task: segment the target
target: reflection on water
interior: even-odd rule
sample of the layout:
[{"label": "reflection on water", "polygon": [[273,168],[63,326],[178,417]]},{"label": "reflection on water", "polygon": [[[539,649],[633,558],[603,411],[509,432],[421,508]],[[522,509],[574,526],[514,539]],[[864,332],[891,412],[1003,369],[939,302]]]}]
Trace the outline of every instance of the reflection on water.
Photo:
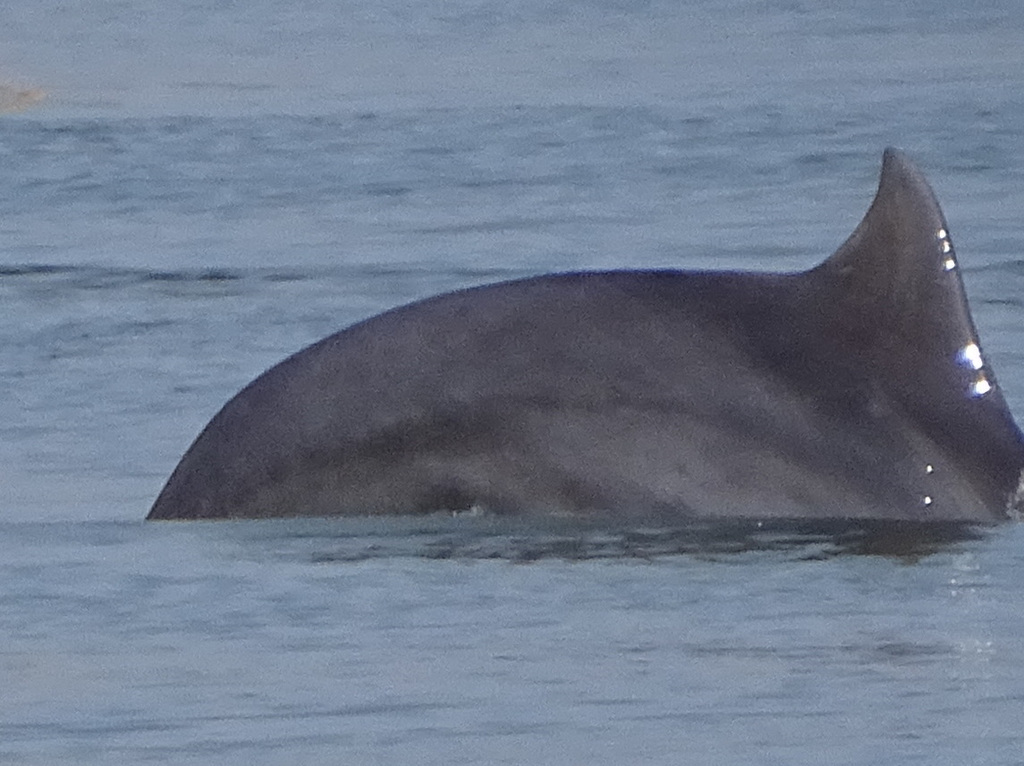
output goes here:
[{"label": "reflection on water", "polygon": [[743,560],[743,555],[768,554],[790,560],[818,560],[847,555],[880,556],[912,562],[937,553],[954,550],[962,543],[983,540],[990,530],[964,524],[929,524],[906,522],[713,521],[666,526],[629,526],[612,522],[558,518],[506,518],[468,513],[454,515],[445,513],[402,517],[193,522],[151,522],[158,525],[195,526],[198,533],[252,547],[252,556],[322,563],[404,558],[441,559],[493,559],[524,562],[552,559],[572,561],[598,559],[653,559],[684,554],[708,560]]},{"label": "reflection on water", "polygon": [[947,541],[892,557],[837,554],[846,543],[856,553],[880,552],[862,541],[894,538],[880,530],[696,530],[561,526],[532,529],[500,519],[433,516],[419,519],[180,523],[0,523],[0,634],[4,638],[0,661],[0,762],[16,764],[71,763],[279,764],[306,763],[678,763],[681,751],[704,764],[1019,764],[1022,654],[1020,618],[1021,527],[1002,527],[979,540]]}]

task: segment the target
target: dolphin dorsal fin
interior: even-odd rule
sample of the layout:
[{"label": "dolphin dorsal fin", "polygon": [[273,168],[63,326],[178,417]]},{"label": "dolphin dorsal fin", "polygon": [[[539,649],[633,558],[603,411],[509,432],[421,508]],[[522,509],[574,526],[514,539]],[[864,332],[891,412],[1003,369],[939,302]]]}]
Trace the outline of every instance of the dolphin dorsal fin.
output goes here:
[{"label": "dolphin dorsal fin", "polygon": [[829,312],[837,329],[864,349],[876,349],[884,366],[898,363],[908,355],[920,361],[942,359],[954,385],[962,395],[975,398],[999,396],[998,388],[982,357],[977,332],[973,324],[947,222],[928,183],[904,154],[892,148],[885,150],[878,191],[866,215],[847,241],[830,258],[810,273],[825,281],[825,289],[839,290]]},{"label": "dolphin dorsal fin", "polygon": [[866,215],[846,242],[824,263],[804,274],[826,331],[849,348],[855,348],[875,387],[918,424],[940,447],[975,468],[997,477],[998,492],[1008,498],[1016,491],[1024,458],[1021,434],[1013,420],[974,326],[947,222],[924,175],[899,150],[886,149],[877,194]]}]

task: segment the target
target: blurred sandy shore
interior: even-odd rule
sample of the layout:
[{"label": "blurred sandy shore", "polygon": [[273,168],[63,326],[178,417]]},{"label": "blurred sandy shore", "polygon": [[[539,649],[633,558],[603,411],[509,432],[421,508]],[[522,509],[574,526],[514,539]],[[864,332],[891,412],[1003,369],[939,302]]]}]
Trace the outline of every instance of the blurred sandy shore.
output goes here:
[{"label": "blurred sandy shore", "polygon": [[4,84],[0,84],[0,114],[5,113],[17,112],[31,107],[43,101],[46,97],[46,92],[38,88],[28,88]]}]

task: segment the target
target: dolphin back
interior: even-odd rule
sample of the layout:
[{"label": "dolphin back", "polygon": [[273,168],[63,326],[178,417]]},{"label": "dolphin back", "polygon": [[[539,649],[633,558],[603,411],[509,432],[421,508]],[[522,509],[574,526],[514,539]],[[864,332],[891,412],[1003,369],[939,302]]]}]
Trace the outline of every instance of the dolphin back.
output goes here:
[{"label": "dolphin back", "polygon": [[385,514],[484,509],[497,513],[611,514],[665,518],[876,519],[994,522],[1016,512],[1024,446],[974,329],[946,222],[925,179],[901,153],[886,150],[878,193],[863,221],[833,256],[807,272],[788,274],[663,271],[614,271],[551,275],[457,291],[389,311],[322,340],[269,369],[226,404],[188,449],[149,512],[149,519],[250,518],[304,515]]}]

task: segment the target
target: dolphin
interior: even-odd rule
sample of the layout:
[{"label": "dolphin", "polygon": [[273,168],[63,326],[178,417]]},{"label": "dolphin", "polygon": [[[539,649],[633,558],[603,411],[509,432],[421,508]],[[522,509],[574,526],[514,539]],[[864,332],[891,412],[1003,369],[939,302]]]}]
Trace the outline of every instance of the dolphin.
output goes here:
[{"label": "dolphin", "polygon": [[225,405],[192,443],[154,503],[148,519],[194,519],[395,514],[480,510],[497,514],[549,514],[592,517],[735,520],[869,520],[987,524],[1016,517],[1023,498],[1024,442],[982,348],[970,314],[948,225],[925,178],[901,151],[886,149],[875,201],[848,240],[827,260],[802,273],[629,270],[553,274],[459,290],[386,311],[313,344],[260,375]]}]

